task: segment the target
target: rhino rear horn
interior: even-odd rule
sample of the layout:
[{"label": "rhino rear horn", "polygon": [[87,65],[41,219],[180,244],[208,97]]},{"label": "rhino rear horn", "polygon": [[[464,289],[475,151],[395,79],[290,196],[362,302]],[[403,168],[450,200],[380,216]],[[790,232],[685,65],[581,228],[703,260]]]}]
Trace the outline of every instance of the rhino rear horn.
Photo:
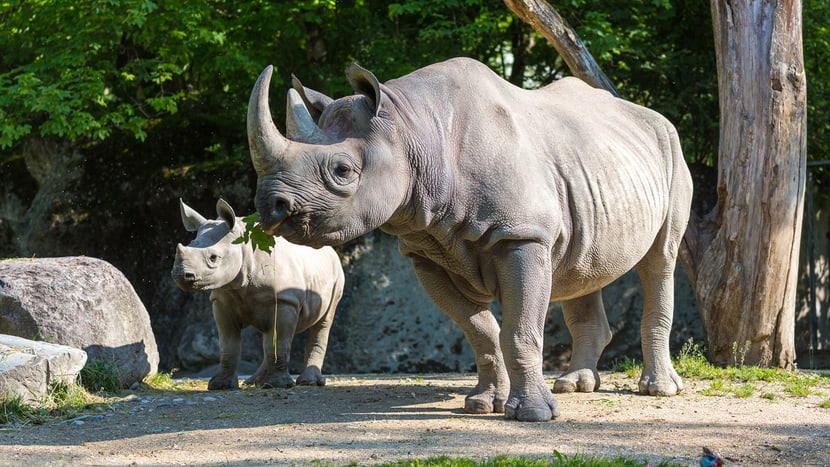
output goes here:
[{"label": "rhino rear horn", "polygon": [[247,130],[252,162],[258,175],[268,171],[272,166],[283,158],[289,141],[282,136],[273,122],[269,105],[269,87],[274,67],[270,64],[260,75],[253,88],[249,101],[247,116]]},{"label": "rhino rear horn", "polygon": [[308,110],[315,123],[319,123],[319,118],[326,107],[334,101],[332,98],[322,93],[309,88],[305,87],[296,76],[292,74],[292,86],[299,94]]},{"label": "rhino rear horn", "polygon": [[317,125],[312,117],[301,96],[295,89],[289,89],[287,98],[286,121],[287,135],[289,139],[296,141],[307,143],[321,143],[323,139],[323,132]]}]

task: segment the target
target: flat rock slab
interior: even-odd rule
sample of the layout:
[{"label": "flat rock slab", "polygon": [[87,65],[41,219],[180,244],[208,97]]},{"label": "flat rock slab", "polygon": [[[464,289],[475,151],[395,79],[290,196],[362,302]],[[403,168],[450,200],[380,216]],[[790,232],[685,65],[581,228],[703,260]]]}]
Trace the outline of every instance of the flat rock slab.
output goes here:
[{"label": "flat rock slab", "polygon": [[0,394],[4,397],[20,397],[23,402],[35,403],[47,395],[52,383],[72,384],[87,361],[87,354],[82,350],[67,346],[25,339],[19,337],[0,334]]},{"label": "flat rock slab", "polygon": [[157,371],[159,359],[157,346],[147,311],[128,280],[118,269],[103,260],[81,256],[72,257],[0,260],[0,333],[41,340],[86,350],[90,362],[99,361],[115,366],[125,387]]}]

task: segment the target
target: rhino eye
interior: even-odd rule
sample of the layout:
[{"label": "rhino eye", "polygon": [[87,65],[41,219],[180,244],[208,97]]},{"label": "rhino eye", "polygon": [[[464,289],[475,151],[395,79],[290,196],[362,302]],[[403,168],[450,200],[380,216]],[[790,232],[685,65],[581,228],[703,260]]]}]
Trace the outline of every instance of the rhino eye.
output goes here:
[{"label": "rhino eye", "polygon": [[211,254],[209,257],[209,261],[212,263],[216,263],[219,259],[219,256],[215,254]]},{"label": "rhino eye", "polygon": [[345,154],[333,156],[328,165],[330,174],[331,181],[336,185],[347,185],[354,181],[357,175],[357,169],[353,161]]},{"label": "rhino eye", "polygon": [[352,167],[344,163],[339,163],[335,168],[335,175],[342,178],[347,178],[351,175],[352,171]]}]

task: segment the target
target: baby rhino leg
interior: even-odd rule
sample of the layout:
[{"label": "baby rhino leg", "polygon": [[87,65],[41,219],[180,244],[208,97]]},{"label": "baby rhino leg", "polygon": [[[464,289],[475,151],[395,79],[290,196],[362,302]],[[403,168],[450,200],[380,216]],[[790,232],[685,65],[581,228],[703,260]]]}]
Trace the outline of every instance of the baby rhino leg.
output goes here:
[{"label": "baby rhino leg", "polygon": [[296,383],[299,385],[314,385],[321,386],[325,385],[326,380],[322,373],[322,367],[326,351],[328,339],[333,319],[334,310],[332,305],[332,311],[319,322],[310,328],[308,340],[305,349],[305,367],[302,373],[297,379]]},{"label": "baby rhino leg", "polygon": [[597,363],[602,352],[611,339],[611,333],[603,306],[601,289],[585,296],[562,302],[563,313],[565,321],[573,341],[571,361],[568,370],[555,381],[553,391],[557,393],[580,392],[592,392],[598,389],[600,385],[600,380],[597,368]]}]

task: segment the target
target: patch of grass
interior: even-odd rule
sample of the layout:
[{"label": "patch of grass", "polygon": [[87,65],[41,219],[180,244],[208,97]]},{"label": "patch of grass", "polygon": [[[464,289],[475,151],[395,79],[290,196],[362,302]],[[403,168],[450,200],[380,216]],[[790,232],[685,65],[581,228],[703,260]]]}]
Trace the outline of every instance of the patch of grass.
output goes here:
[{"label": "patch of grass", "polygon": [[743,398],[747,398],[751,397],[756,390],[754,386],[750,384],[745,384],[732,388],[732,392],[738,397]]},{"label": "patch of grass", "polygon": [[400,384],[401,383],[410,383],[414,382],[418,383],[422,383],[426,380],[422,377],[414,377],[406,376],[408,377],[403,377],[399,379]]},{"label": "patch of grass", "polygon": [[[409,459],[380,465],[388,467],[542,467],[551,466],[574,467],[641,467],[647,465],[652,465],[656,467],[672,467],[681,465],[664,461],[657,464],[650,464],[641,460],[637,460],[620,457],[612,459],[589,457],[578,454],[571,456],[555,451],[551,458],[530,458],[510,456],[498,456],[482,461],[465,458],[456,458],[445,456],[436,457],[425,459]],[[351,463],[350,466],[357,466],[359,463]]]},{"label": "patch of grass", "polygon": [[813,393],[813,388],[816,383],[807,379],[795,379],[797,380],[788,381],[784,388],[785,392],[800,397],[805,397]]},{"label": "patch of grass", "polygon": [[118,369],[113,365],[100,361],[89,361],[80,372],[80,384],[90,392],[118,393],[123,387],[121,378]]},{"label": "patch of grass", "polygon": [[30,422],[35,421],[37,415],[34,409],[23,402],[19,396],[9,397],[4,396],[2,401],[0,403],[0,425],[3,425],[11,423]]},{"label": "patch of grass", "polygon": [[[722,396],[732,394],[738,397],[751,397],[757,389],[753,383],[759,382],[772,383],[783,386],[783,391],[791,395],[802,397],[816,393],[818,387],[830,387],[830,375],[822,374],[815,374],[771,368],[743,365],[743,360],[746,354],[746,347],[733,346],[733,357],[741,365],[735,366],[719,367],[708,362],[700,345],[690,340],[683,347],[681,351],[673,361],[675,368],[680,376],[684,378],[707,380],[711,381],[710,387],[701,391],[704,395]],[[773,393],[766,392],[760,397],[771,400],[776,397]]]},{"label": "patch of grass", "polygon": [[826,399],[819,404],[819,407],[827,409],[830,409],[830,398],[829,398],[827,399]]},{"label": "patch of grass", "polygon": [[68,384],[61,382],[51,383],[49,393],[40,401],[30,404],[22,401],[21,397],[4,397],[0,404],[0,424],[41,424],[53,419],[67,419],[75,417],[87,410],[108,406],[112,400],[89,392],[84,387],[77,383]]},{"label": "patch of grass", "polygon": [[161,391],[182,391],[207,390],[207,383],[201,380],[179,379],[174,379],[171,374],[176,371],[175,369],[169,373],[164,373],[160,372],[147,377],[142,381],[151,389]]},{"label": "patch of grass", "polygon": [[616,372],[620,372],[631,378],[637,378],[642,371],[643,367],[642,362],[636,360],[629,357],[622,357],[624,358],[615,361],[612,367],[612,371]]},{"label": "patch of grass", "polygon": [[715,380],[710,383],[709,387],[701,391],[702,394],[708,396],[725,396],[729,394],[729,390],[728,389],[725,382],[721,380]]}]

